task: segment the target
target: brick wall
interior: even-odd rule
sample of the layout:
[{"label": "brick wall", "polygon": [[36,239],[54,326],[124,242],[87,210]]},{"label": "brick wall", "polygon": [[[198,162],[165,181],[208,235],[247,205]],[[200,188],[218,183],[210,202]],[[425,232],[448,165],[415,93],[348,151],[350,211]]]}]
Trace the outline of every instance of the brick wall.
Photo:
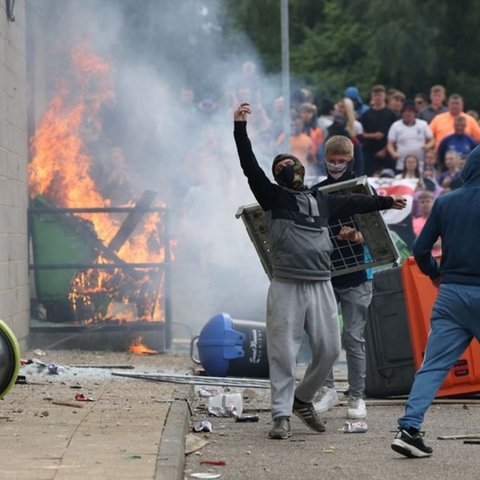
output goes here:
[{"label": "brick wall", "polygon": [[4,320],[13,330],[23,349],[26,347],[29,325],[28,239],[27,234],[27,208],[28,204],[27,179],[28,145],[27,122],[26,55],[25,2],[16,0],[14,14],[16,20],[12,22],[7,19],[5,8],[5,1],[0,1],[0,319]]}]

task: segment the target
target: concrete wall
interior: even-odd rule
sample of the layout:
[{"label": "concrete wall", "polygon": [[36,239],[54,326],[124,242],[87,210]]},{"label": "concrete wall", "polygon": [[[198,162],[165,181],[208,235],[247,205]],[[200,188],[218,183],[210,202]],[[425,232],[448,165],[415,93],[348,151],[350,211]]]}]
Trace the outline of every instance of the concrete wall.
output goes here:
[{"label": "concrete wall", "polygon": [[27,211],[28,203],[27,180],[28,146],[27,121],[26,54],[25,9],[25,0],[15,1],[15,21],[9,21],[6,16],[5,1],[1,0],[0,5],[0,319],[4,320],[12,329],[20,342],[22,349],[26,348],[30,316],[29,297],[28,264]]}]

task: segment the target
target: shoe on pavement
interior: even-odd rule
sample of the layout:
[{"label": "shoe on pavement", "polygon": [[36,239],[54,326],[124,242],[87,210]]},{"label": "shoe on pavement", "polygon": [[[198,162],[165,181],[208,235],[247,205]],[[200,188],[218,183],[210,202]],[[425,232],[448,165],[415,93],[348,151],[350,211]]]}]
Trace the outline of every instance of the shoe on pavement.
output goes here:
[{"label": "shoe on pavement", "polygon": [[419,458],[431,456],[433,452],[432,448],[425,445],[423,439],[423,432],[418,431],[410,432],[405,429],[399,429],[399,431],[396,435],[391,445],[391,448],[398,453],[410,458]]},{"label": "shoe on pavement", "polygon": [[367,413],[365,401],[361,398],[357,397],[349,397],[348,403],[347,414],[347,418],[354,419],[363,419],[367,417]]},{"label": "shoe on pavement", "polygon": [[321,397],[319,401],[314,404],[315,411],[318,413],[323,413],[329,410],[335,406],[339,404],[337,393],[335,388],[322,387],[321,392]]},{"label": "shoe on pavement", "polygon": [[274,424],[272,428],[268,433],[269,438],[274,439],[286,439],[291,436],[290,425],[290,418],[286,416],[281,416],[274,419]]},{"label": "shoe on pavement", "polygon": [[293,413],[302,420],[303,423],[309,428],[315,431],[320,432],[326,432],[326,427],[324,421],[320,417],[316,411],[312,402],[308,403],[302,402],[295,398],[293,406]]}]

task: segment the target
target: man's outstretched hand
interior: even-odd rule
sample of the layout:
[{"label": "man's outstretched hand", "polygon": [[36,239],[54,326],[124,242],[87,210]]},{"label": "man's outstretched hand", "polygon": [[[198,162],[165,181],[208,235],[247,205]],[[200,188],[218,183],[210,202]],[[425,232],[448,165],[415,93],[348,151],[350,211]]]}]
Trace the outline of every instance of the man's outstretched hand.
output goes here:
[{"label": "man's outstretched hand", "polygon": [[391,195],[392,199],[393,199],[393,203],[391,208],[394,209],[400,210],[405,208],[407,204],[407,200],[403,197],[399,195]]},{"label": "man's outstretched hand", "polygon": [[234,115],[234,121],[247,121],[247,114],[251,114],[251,112],[250,105],[247,103],[243,103],[235,110]]}]

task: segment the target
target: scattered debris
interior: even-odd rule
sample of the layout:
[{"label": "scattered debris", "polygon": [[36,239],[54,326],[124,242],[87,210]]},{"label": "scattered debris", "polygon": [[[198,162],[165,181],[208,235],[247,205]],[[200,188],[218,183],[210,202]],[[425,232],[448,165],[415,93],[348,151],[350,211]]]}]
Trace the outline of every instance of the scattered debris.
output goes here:
[{"label": "scattered debris", "polygon": [[244,388],[242,387],[261,388],[270,388],[270,381],[266,380],[245,378],[240,378],[236,379],[232,378],[186,375],[154,374],[133,374],[112,372],[112,376],[117,376],[141,379],[164,382],[179,383],[177,384],[218,385],[235,387]]},{"label": "scattered debris", "polygon": [[196,451],[202,448],[209,443],[209,441],[196,435],[192,434],[187,434],[185,440],[185,454],[187,455]]},{"label": "scattered debris", "polygon": [[259,420],[259,415],[257,414],[252,414],[248,415],[235,415],[235,421],[238,422],[258,422]]},{"label": "scattered debris", "polygon": [[194,473],[190,474],[191,479],[192,478],[205,479],[216,479],[221,477],[221,474],[217,473],[205,472],[197,472],[199,473]]},{"label": "scattered debris", "polygon": [[473,434],[463,434],[447,436],[438,436],[437,439],[442,440],[448,440],[467,439],[480,439],[480,433],[477,433]]},{"label": "scattered debris", "polygon": [[131,365],[70,365],[71,368],[89,368],[110,369],[116,369],[114,368],[123,369],[135,369],[135,366]]},{"label": "scattered debris", "polygon": [[463,444],[480,444],[480,440],[465,440],[464,439]]},{"label": "scattered debris", "polygon": [[211,422],[207,421],[201,421],[193,426],[193,431],[196,432],[212,432],[213,430],[213,428]]},{"label": "scattered debris", "polygon": [[33,353],[38,356],[46,356],[47,354],[46,352],[40,349],[37,349],[33,350]]},{"label": "scattered debris", "polygon": [[55,400],[52,400],[51,403],[55,405],[66,406],[67,406],[75,408],[83,408],[83,405],[71,402]]},{"label": "scattered debris", "polygon": [[322,449],[322,453],[334,453],[337,447],[336,443],[326,448]]},{"label": "scattered debris", "polygon": [[15,384],[20,384],[22,385],[27,384],[27,380],[25,375],[18,375],[16,379]]},{"label": "scattered debris", "polygon": [[211,416],[226,418],[232,418],[237,416],[237,414],[236,410],[234,406],[230,406],[226,407],[208,407],[208,414]]},{"label": "scattered debris", "polygon": [[194,392],[196,394],[201,397],[205,397],[205,398],[214,396],[224,392],[224,388],[220,386],[201,386],[195,385]]},{"label": "scattered debris", "polygon": [[87,401],[91,402],[95,401],[94,398],[90,397],[87,397],[85,394],[81,393],[77,393],[75,396],[75,400],[78,401]]},{"label": "scattered debris", "polygon": [[208,403],[208,410],[210,414],[212,409],[215,413],[211,413],[217,416],[235,416],[231,414],[241,415],[243,411],[243,399],[241,393],[223,393],[209,398]]},{"label": "scattered debris", "polygon": [[345,422],[344,426],[342,429],[344,433],[364,433],[368,431],[368,426],[366,422],[359,421],[357,422]]},{"label": "scattered debris", "polygon": [[49,364],[47,368],[48,368],[48,372],[51,374],[58,374],[58,365],[53,363],[52,363],[50,364]]},{"label": "scattered debris", "polygon": [[200,465],[205,464],[210,465],[221,466],[225,466],[226,464],[226,462],[222,460],[202,460],[201,462],[200,460]]}]

